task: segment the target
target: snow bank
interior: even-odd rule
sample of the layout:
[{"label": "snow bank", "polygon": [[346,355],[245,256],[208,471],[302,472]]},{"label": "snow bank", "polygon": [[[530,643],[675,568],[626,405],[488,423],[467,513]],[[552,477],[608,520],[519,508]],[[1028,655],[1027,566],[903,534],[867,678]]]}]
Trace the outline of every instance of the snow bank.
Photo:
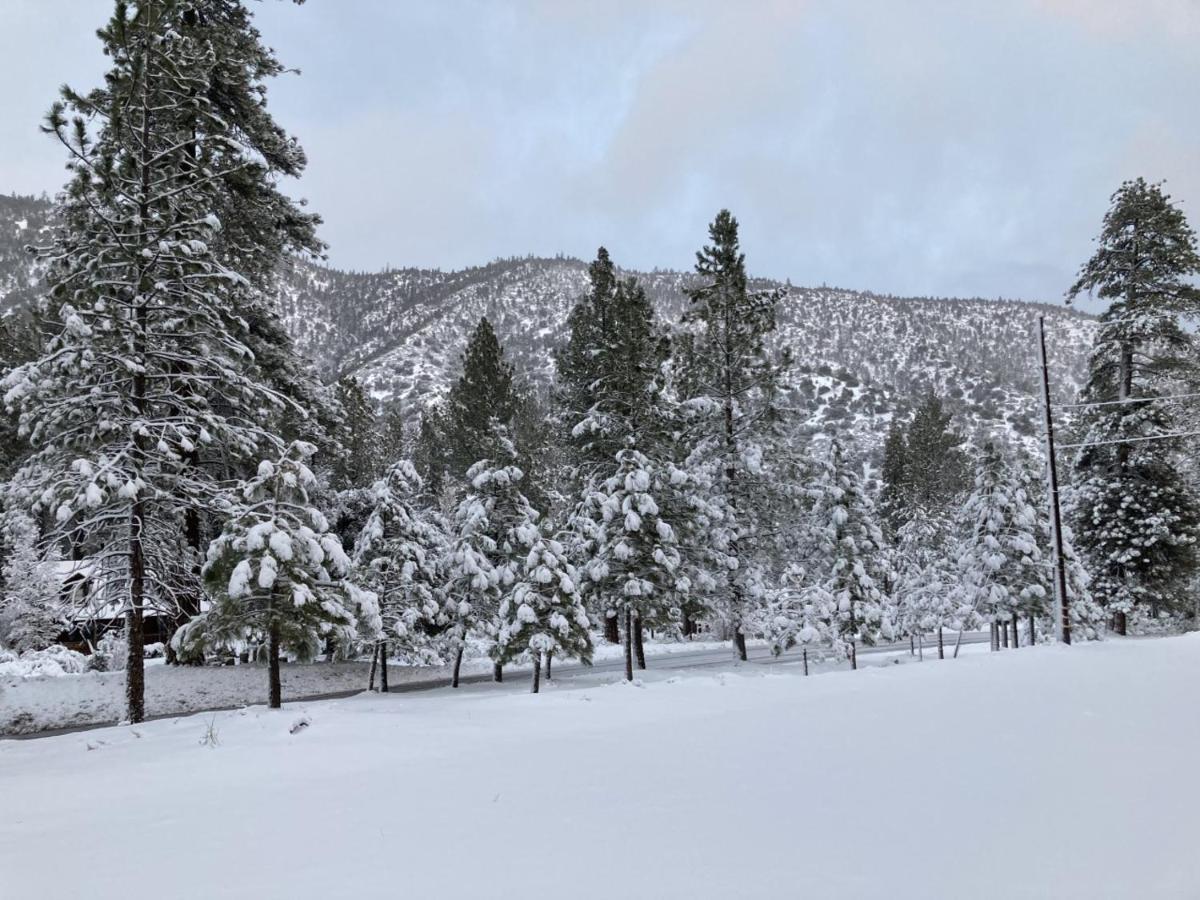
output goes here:
[{"label": "snow bank", "polygon": [[408,896],[523,898],[548,891],[577,898],[880,897],[1200,897],[1200,781],[1192,777],[1200,744],[1193,694],[1200,677],[1200,636],[1031,649],[804,678],[796,666],[681,677],[649,672],[641,684],[607,686],[577,678],[537,696],[496,685],[296,705],[275,713],[259,708],[24,742],[0,742],[0,871],[5,897],[77,897],[77,880],[61,874],[65,847],[74,872],[111,872],[132,845],[155,848],[138,856],[136,878],[101,877],[88,883],[88,897],[328,898],[390,893]]},{"label": "snow bank", "polygon": [[[0,657],[0,735],[21,735],[59,728],[119,722],[124,716],[124,672],[81,672],[81,667],[70,668],[59,655],[73,653],[65,648],[51,648],[33,660],[30,654],[7,662]],[[216,667],[168,667],[159,661],[146,664],[146,707],[150,716],[175,715],[261,703],[266,699],[267,679],[265,668],[259,665]],[[329,663],[282,666],[284,700],[365,690],[368,682],[369,663]],[[389,665],[389,687],[417,682],[442,683],[450,680],[450,667]],[[647,643],[646,651],[650,657],[729,646],[725,643],[686,642],[682,643]],[[464,674],[490,672],[493,664],[484,657],[465,661]],[[624,650],[616,645],[597,646],[596,661],[617,659]],[[71,654],[82,661],[87,657]]]}]

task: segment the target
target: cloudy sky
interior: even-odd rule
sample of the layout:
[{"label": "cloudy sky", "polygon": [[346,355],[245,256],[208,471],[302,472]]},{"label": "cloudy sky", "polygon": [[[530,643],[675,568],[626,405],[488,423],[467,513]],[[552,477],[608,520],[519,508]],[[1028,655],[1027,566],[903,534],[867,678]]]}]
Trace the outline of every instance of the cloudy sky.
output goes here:
[{"label": "cloudy sky", "polygon": [[[1110,194],[1125,177],[1161,178],[1200,228],[1200,0],[527,0],[310,0],[304,5],[254,1],[260,27],[285,62],[303,71],[271,86],[273,109],[310,151],[310,171],[294,189],[324,215],[333,264],[367,270],[392,265],[459,267],[517,253],[591,255],[600,242],[626,267],[689,267],[714,212],[726,205],[739,217],[751,271],[804,284],[827,284],[915,295],[973,295],[1058,300],[1089,251]],[[104,67],[93,33],[112,7],[108,0],[1,0],[0,45],[0,191],[52,192],[62,180],[62,154],[36,128],[59,83],[90,87]]]}]

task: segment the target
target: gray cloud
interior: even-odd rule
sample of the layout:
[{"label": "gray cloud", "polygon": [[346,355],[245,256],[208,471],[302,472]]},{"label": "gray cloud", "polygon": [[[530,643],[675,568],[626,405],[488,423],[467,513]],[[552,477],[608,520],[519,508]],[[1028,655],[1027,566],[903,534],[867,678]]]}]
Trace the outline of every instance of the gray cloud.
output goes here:
[{"label": "gray cloud", "polygon": [[[1088,252],[1111,191],[1126,177],[1164,178],[1200,226],[1200,119],[1195,113],[1200,5],[1196,0],[1016,0],[1006,3],[751,0],[747,2],[490,0],[397,3],[392,0],[313,0],[301,8],[271,0],[258,5],[260,26],[285,61],[305,71],[271,87],[277,116],[306,143],[311,170],[296,190],[325,215],[333,263],[354,268],[406,265],[462,266],[509,254],[565,252],[586,257],[604,242],[625,265],[687,267],[715,209],[728,205],[741,218],[750,267],[761,274],[901,293],[1058,299]],[[35,128],[59,81],[89,84],[103,67],[92,32],[109,9],[105,0],[7,0],[1,52],[8,88],[0,98],[0,189],[52,190],[61,179],[61,156]]]}]

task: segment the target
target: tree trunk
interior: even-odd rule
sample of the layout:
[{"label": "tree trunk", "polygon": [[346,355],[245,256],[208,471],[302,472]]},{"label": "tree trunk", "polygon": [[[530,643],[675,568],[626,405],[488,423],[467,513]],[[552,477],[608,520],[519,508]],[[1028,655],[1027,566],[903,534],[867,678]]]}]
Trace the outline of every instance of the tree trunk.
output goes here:
[{"label": "tree trunk", "polygon": [[802,651],[803,661],[804,675],[807,676],[809,675],[809,669],[808,662],[807,649],[806,648]]},{"label": "tree trunk", "polygon": [[641,670],[646,670],[646,664],[643,639],[643,622],[639,614],[634,620],[634,631],[633,633],[635,653],[637,668]]},{"label": "tree trunk", "polygon": [[382,693],[388,693],[389,689],[387,665],[388,665],[388,644],[386,640],[379,643],[380,683],[380,688]]},{"label": "tree trunk", "polygon": [[452,688],[459,688],[461,663],[463,658],[464,649],[461,645],[457,650],[453,666],[452,683]]},{"label": "tree trunk", "polygon": [[374,691],[374,687],[378,661],[379,657],[379,648],[378,641],[373,649],[373,651],[369,675],[368,692]]},{"label": "tree trunk", "polygon": [[953,654],[953,658],[957,658],[959,650],[961,644],[961,640],[963,632],[960,628],[957,635]]},{"label": "tree trunk", "polygon": [[541,654],[536,652],[533,656],[533,666],[531,692],[535,694],[539,693],[540,687],[541,663]]},{"label": "tree trunk", "polygon": [[1032,648],[1036,643],[1036,634],[1035,617],[1033,613],[1030,613],[1028,620],[1028,643]]},{"label": "tree trunk", "polygon": [[919,661],[923,661],[923,633],[918,633],[918,639]]},{"label": "tree trunk", "polygon": [[1115,612],[1113,615],[1113,630],[1117,635],[1124,636],[1127,634],[1127,615],[1123,612]]},{"label": "tree trunk", "polygon": [[605,616],[605,637],[608,642],[612,644],[620,644],[621,640],[617,615]]},{"label": "tree trunk", "polygon": [[734,639],[738,659],[743,662],[747,661],[747,652],[745,635],[739,624],[735,632]]},{"label": "tree trunk", "polygon": [[1009,649],[1010,645],[1009,640],[1009,631],[1008,622],[1004,622],[1000,624],[1003,649]]},{"label": "tree trunk", "polygon": [[914,637],[910,632],[910,656],[915,654],[915,650]]},{"label": "tree trunk", "polygon": [[944,651],[944,644],[943,629],[940,625],[937,630],[937,634],[938,656],[939,660],[944,660],[945,656]]},{"label": "tree trunk", "polygon": [[993,620],[990,624],[991,649],[993,652],[1000,650],[999,633],[997,623]]},{"label": "tree trunk", "polygon": [[493,668],[493,681],[496,683],[503,683],[503,666],[500,662],[495,662]]},{"label": "tree trunk", "polygon": [[1014,612],[1012,615],[1011,625],[1012,647],[1015,649],[1019,648],[1019,640],[1018,615]]},{"label": "tree trunk", "polygon": [[130,605],[126,615],[126,637],[127,645],[126,668],[126,695],[127,717],[131,724],[141,723],[145,718],[144,653],[144,624],[145,570],[144,549],[142,537],[143,523],[143,502],[137,499],[132,505],[130,517]]},{"label": "tree trunk", "polygon": [[626,681],[631,682],[633,679],[633,657],[632,634],[632,621],[630,612],[627,608],[624,614],[624,635],[625,675]]},{"label": "tree trunk", "polygon": [[[692,632],[692,624],[691,619],[686,610],[681,610],[681,634],[686,639],[690,639]],[[1196,618],[1200,619],[1200,615]]]},{"label": "tree trunk", "polygon": [[545,673],[547,682],[552,680],[552,654],[547,652],[546,657]]},{"label": "tree trunk", "polygon": [[279,630],[277,625],[273,624],[268,628],[268,661],[269,683],[269,709],[280,709],[282,704],[282,698],[280,664]]},{"label": "tree trunk", "polygon": [[852,670],[857,670],[857,664],[856,641],[852,641],[850,645],[850,661]]}]

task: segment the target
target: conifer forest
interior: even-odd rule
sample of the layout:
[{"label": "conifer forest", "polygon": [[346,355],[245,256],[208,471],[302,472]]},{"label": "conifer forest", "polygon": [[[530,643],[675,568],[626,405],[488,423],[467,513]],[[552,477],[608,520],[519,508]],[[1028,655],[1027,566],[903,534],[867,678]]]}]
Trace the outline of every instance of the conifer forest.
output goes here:
[{"label": "conifer forest", "polygon": [[[507,897],[562,891],[581,897],[1200,897],[1195,767],[1200,725],[1181,689],[1200,678],[1200,259],[1196,129],[1124,134],[1131,109],[1161,118],[1200,73],[1179,35],[1200,35],[1200,11],[1181,0],[1138,11],[1117,1],[947,10],[908,0],[852,20],[836,4],[422,3],[232,0],[13,0],[10,89],[17,110],[22,66],[51,78],[40,123],[3,112],[5,150],[0,199],[0,897]],[[1018,131],[1048,110],[1073,136],[994,147],[953,186],[880,187],[888,162],[832,126],[861,83],[922,82],[920,107],[873,108],[885,135],[913,128],[965,148],[978,121],[933,67],[972,67],[962,47],[973,47],[1002,127]],[[886,74],[802,62],[824,33],[857,58],[886,23],[932,42]],[[895,294],[823,283],[844,257],[866,286],[887,287],[882,254],[901,233],[925,242]],[[846,171],[806,171],[783,161],[833,134],[845,139]],[[781,81],[814,103],[798,132],[773,113]],[[1111,120],[1085,116],[1124,72],[1138,84]],[[378,198],[359,192],[367,156],[383,160]],[[1031,171],[1075,172],[1041,199]],[[1043,97],[1013,66],[1057,72]],[[829,223],[822,239],[789,228],[797,215]],[[991,67],[1001,31],[1016,59]],[[444,232],[447,254],[422,257]]]}]

